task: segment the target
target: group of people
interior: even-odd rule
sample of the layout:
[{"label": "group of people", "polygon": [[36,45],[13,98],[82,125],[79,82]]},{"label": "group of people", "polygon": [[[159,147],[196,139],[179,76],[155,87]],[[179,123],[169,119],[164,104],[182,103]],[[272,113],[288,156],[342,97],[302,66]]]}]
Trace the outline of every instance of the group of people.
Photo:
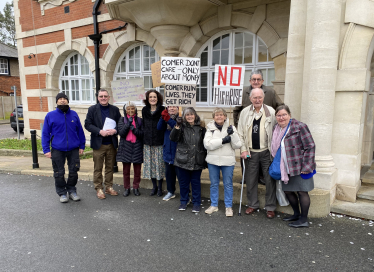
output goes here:
[{"label": "group of people", "polygon": [[[223,179],[225,212],[226,216],[233,216],[233,174],[236,162],[235,150],[239,148],[244,170],[243,173],[247,186],[248,209],[244,212],[249,215],[259,208],[257,187],[260,174],[266,185],[265,206],[267,219],[274,218],[276,206],[275,180],[270,176],[268,170],[278,150],[281,154],[280,167],[282,186],[294,212],[292,216],[283,218],[292,227],[308,227],[307,217],[310,204],[309,192],[314,188],[313,175],[315,171],[315,145],[307,125],[292,118],[289,107],[283,104],[274,91],[262,85],[264,79],[260,70],[254,70],[251,75],[249,88],[244,89],[242,106],[234,108],[234,126],[230,125],[226,111],[222,108],[214,108],[212,115],[213,120],[206,125],[192,106],[184,109],[180,117],[178,106],[163,107],[163,96],[156,90],[147,90],[141,117],[138,116],[136,105],[130,101],[124,105],[122,118],[117,107],[109,104],[109,92],[101,89],[98,94],[98,103],[89,108],[84,126],[91,134],[91,146],[93,150],[94,172],[94,185],[97,197],[102,200],[108,195],[115,196],[119,194],[113,188],[113,167],[116,161],[123,164],[124,197],[130,196],[130,169],[133,164],[133,195],[140,196],[139,185],[141,178],[141,169],[143,163],[143,179],[151,179],[153,186],[150,195],[163,196],[163,180],[166,179],[167,193],[162,199],[166,201],[175,198],[176,180],[178,179],[180,190],[180,211],[185,211],[192,200],[192,212],[200,212],[201,202],[201,173],[204,168],[208,168],[210,181],[210,192],[211,206],[204,212],[208,214],[218,211],[220,173]],[[48,113],[45,119],[42,135],[42,145],[45,156],[52,159],[56,190],[62,203],[68,202],[69,198],[75,201],[81,200],[76,192],[79,166],[79,154],[83,153],[86,139],[77,113],[70,110],[68,97],[60,92],[56,97],[57,109]],[[115,121],[115,128],[103,129],[107,117]],[[64,165],[67,158],[70,175],[66,182],[64,176]],[[105,164],[105,178],[101,175]]]}]

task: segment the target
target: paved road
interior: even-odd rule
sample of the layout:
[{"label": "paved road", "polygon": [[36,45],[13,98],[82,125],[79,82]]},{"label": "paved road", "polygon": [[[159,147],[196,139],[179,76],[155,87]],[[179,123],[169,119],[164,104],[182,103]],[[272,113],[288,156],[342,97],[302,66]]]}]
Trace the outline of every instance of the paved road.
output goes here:
[{"label": "paved road", "polygon": [[[16,132],[11,128],[9,123],[7,124],[0,124],[0,139],[11,138],[17,138],[17,132]],[[20,139],[24,139],[24,134],[23,131],[20,135]]]},{"label": "paved road", "polygon": [[[24,176],[0,174],[0,197],[1,201],[0,218],[0,263],[1,271],[174,271],[374,271],[374,245],[373,241],[374,227],[369,221],[353,220],[346,217],[331,217],[309,220],[313,223],[309,229],[291,229],[281,220],[283,213],[272,220],[266,219],[263,210],[251,216],[236,216],[229,218],[224,217],[224,208],[220,202],[220,211],[211,216],[201,213],[196,215],[191,212],[191,207],[185,212],[178,211],[178,198],[165,202],[158,197],[148,197],[149,190],[141,190],[142,195],[138,197],[108,197],[104,200],[97,200],[92,184],[86,181],[78,181],[78,192],[83,201],[60,204],[55,193],[52,178],[37,176]],[[205,199],[202,206],[206,210],[209,201]],[[115,186],[123,193],[122,188]],[[236,205],[233,210],[239,211]]]}]

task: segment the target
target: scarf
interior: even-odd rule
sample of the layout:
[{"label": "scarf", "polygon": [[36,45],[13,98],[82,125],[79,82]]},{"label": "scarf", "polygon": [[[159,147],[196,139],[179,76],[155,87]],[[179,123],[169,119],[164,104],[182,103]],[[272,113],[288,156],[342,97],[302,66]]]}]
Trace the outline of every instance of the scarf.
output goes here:
[{"label": "scarf", "polygon": [[[170,114],[170,118],[174,120],[177,120],[175,119],[179,116],[176,114]],[[167,124],[167,130],[171,131],[172,129],[168,123]]]},{"label": "scarf", "polygon": [[[136,137],[133,133],[130,129],[126,137],[126,141],[130,141],[131,143],[135,143],[136,141]],[[133,119],[132,124],[136,129],[136,125],[135,120],[137,118],[135,113],[132,117]],[[127,119],[131,118],[130,117],[127,113]],[[130,125],[131,127],[131,124]]]},{"label": "scarf", "polygon": [[[281,129],[279,125],[277,124],[274,130],[272,138],[271,149],[271,153],[274,158],[277,152],[280,147],[283,135],[286,133],[287,133],[287,129],[285,127],[281,132]],[[284,159],[283,152],[281,152],[280,171],[281,169],[281,180],[286,184],[288,184],[289,179],[285,163],[284,164]]]},{"label": "scarf", "polygon": [[222,129],[223,125],[219,125],[215,122],[214,121],[215,126],[221,131],[222,131]]}]

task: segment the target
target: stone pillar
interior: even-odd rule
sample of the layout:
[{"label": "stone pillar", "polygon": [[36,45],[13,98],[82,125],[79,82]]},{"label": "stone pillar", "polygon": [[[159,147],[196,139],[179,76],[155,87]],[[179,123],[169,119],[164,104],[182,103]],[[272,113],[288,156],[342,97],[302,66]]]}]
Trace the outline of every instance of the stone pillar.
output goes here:
[{"label": "stone pillar", "polygon": [[310,46],[305,46],[311,59],[307,63],[309,67],[308,71],[304,71],[309,77],[307,88],[303,90],[302,103],[301,120],[309,126],[316,144],[316,152],[317,174],[314,179],[316,188],[326,189],[331,192],[331,202],[334,201],[336,188],[336,171],[331,153],[332,147],[332,138],[335,96],[339,48],[342,0],[332,0],[328,1],[320,0],[308,0],[308,17],[310,11],[314,20],[307,19],[307,31],[309,31],[310,39],[305,39],[310,41]]},{"label": "stone pillar", "polygon": [[290,16],[288,40],[286,73],[285,82],[285,90],[284,103],[290,107],[293,117],[299,120],[301,116],[301,106],[303,83],[304,60],[306,27],[307,9],[307,0],[291,0]]}]

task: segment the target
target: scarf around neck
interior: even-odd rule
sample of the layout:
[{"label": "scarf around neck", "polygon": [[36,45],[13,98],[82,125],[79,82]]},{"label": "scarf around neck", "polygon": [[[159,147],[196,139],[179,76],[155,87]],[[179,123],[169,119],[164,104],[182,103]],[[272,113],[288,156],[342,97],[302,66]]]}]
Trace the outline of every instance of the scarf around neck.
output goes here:
[{"label": "scarf around neck", "polygon": [[[129,131],[126,137],[126,141],[130,141],[131,143],[135,143],[136,141],[136,137],[134,133],[133,134],[132,130],[129,130]],[[132,117],[133,119],[132,123],[130,124],[131,127],[131,124],[135,127],[136,129],[136,125],[135,120],[137,118],[136,115],[135,113]],[[127,119],[131,118],[130,117],[127,113]]]},{"label": "scarf around neck", "polygon": [[[277,124],[274,130],[272,138],[271,149],[271,154],[274,158],[279,148],[281,148],[281,142],[284,134],[285,135],[289,129],[289,126],[287,130],[287,127],[285,128],[281,131],[281,127]],[[289,179],[286,167],[284,160],[283,152],[281,152],[280,168],[281,172],[281,180],[286,184],[288,183]]]}]

